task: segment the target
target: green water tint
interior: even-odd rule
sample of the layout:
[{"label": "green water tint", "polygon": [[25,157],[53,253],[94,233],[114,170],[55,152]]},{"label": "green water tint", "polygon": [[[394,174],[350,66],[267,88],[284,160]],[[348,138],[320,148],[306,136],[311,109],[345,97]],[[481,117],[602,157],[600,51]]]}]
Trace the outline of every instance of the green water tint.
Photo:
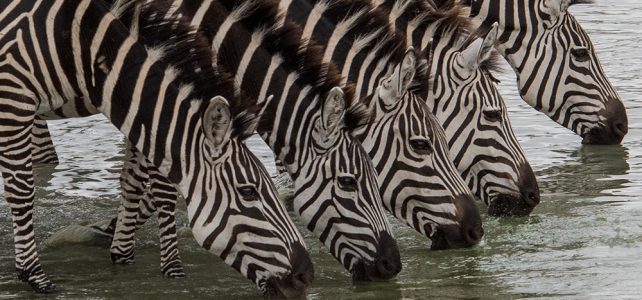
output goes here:
[{"label": "green water tint", "polygon": [[[542,194],[541,203],[529,218],[499,219],[484,217],[485,236],[481,244],[471,249],[440,251],[429,251],[429,240],[390,218],[402,254],[403,270],[392,282],[352,284],[348,273],[307,230],[301,227],[315,266],[315,280],[307,295],[308,299],[359,299],[484,298],[489,299],[542,297],[607,298],[642,295],[642,149],[642,53],[637,49],[642,36],[642,20],[636,0],[623,0],[615,3],[603,1],[590,5],[573,7],[572,11],[591,35],[607,73],[624,100],[628,110],[630,130],[622,146],[581,146],[579,138],[535,111],[516,97],[513,74],[498,74],[502,82],[500,89],[510,111],[511,121],[537,176]],[[61,160],[59,167],[38,167],[35,220],[43,267],[60,289],[59,293],[48,296],[38,295],[15,277],[13,241],[9,210],[2,196],[0,202],[0,299],[201,299],[261,299],[254,285],[193,242],[189,229],[181,229],[179,246],[188,278],[178,280],[163,279],[159,270],[158,230],[153,219],[137,234],[136,265],[113,265],[109,258],[109,250],[78,233],[60,231],[69,226],[84,225],[114,217],[118,203],[118,177],[121,165],[123,140],[104,118],[57,121],[51,127]],[[275,172],[270,153],[256,137],[247,143],[267,165],[269,172]],[[179,226],[184,227],[186,222],[185,212],[178,213]]]}]

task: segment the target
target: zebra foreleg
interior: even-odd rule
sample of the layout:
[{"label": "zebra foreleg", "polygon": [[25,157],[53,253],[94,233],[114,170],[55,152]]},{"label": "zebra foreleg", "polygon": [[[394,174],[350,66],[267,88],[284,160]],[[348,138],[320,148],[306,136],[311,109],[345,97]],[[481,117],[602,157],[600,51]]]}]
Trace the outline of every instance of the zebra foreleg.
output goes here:
[{"label": "zebra foreleg", "polygon": [[23,116],[22,120],[16,114],[29,112],[16,108],[8,118],[0,118],[0,124],[11,124],[3,127],[2,133],[0,137],[0,168],[4,182],[5,197],[10,207],[13,224],[16,269],[18,273],[18,278],[29,283],[35,291],[42,293],[50,293],[56,290],[55,285],[49,280],[44,272],[40,263],[36,245],[33,223],[34,184],[31,145],[32,119],[28,121],[29,126],[15,126],[30,116]]},{"label": "zebra foreleg", "polygon": [[48,128],[47,122],[36,117],[32,131],[33,136],[32,139],[32,156],[34,164],[58,164],[59,160]]},{"label": "zebra foreleg", "polygon": [[[176,221],[175,216],[176,202],[178,198],[178,193],[174,186],[163,176],[158,171],[155,167],[149,166],[150,178],[150,190],[152,195],[153,205],[146,204],[141,206],[158,208],[158,216],[161,259],[160,266],[162,274],[166,277],[171,278],[181,278],[185,276],[182,262],[179,255],[178,244],[176,230]],[[139,221],[141,220],[139,214]]]},{"label": "zebra foreleg", "polygon": [[137,225],[138,214],[141,203],[145,201],[146,185],[149,180],[148,173],[142,157],[131,147],[127,147],[126,159],[122,170],[120,179],[121,187],[121,201],[119,206],[117,219],[111,246],[110,251],[112,262],[116,264],[129,264],[134,263],[134,248],[135,244],[134,235]]}]

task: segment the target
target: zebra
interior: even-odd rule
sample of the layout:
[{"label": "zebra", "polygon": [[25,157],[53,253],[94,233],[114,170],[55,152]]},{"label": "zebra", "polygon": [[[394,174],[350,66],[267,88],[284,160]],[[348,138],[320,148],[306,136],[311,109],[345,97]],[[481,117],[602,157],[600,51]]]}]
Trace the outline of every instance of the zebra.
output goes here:
[{"label": "zebra", "polygon": [[[491,215],[528,215],[539,202],[539,191],[534,174],[511,128],[502,99],[493,83],[493,78],[489,70],[489,47],[481,47],[492,42],[495,34],[488,34],[485,39],[472,37],[466,40],[463,32],[471,30],[462,14],[462,8],[440,11],[419,0],[415,1],[288,1],[283,0],[282,10],[287,12],[288,18],[297,19],[301,23],[307,22],[304,28],[309,28],[309,37],[326,44],[335,43],[329,46],[339,49],[347,47],[335,41],[337,33],[325,30],[315,22],[327,24],[329,19],[341,25],[336,26],[360,32],[353,28],[372,28],[373,33],[387,25],[391,26],[407,39],[408,44],[425,51],[424,58],[428,60],[429,78],[425,84],[431,87],[421,94],[446,130],[451,158],[472,191],[485,202]],[[358,15],[362,9],[366,21],[349,23],[351,19],[347,14]],[[337,50],[335,55],[341,60],[352,59],[346,50]],[[455,60],[459,53],[469,53],[467,61]],[[470,76],[463,73],[464,69],[471,69]],[[377,19],[384,24],[372,26]],[[359,59],[355,59],[355,66],[361,66]]]},{"label": "zebra", "polygon": [[[469,247],[478,243],[483,233],[479,213],[470,191],[457,173],[456,169],[449,160],[443,134],[435,119],[428,110],[425,101],[405,92],[413,74],[415,58],[413,50],[405,53],[400,45],[405,43],[404,39],[390,38],[387,46],[380,47],[381,42],[368,44],[373,54],[381,57],[379,61],[374,61],[373,65],[392,66],[391,62],[406,57],[413,63],[406,66],[402,75],[400,68],[401,64],[397,64],[395,84],[387,84],[387,87],[380,87],[379,94],[390,94],[392,87],[407,87],[401,90],[394,90],[393,95],[381,97],[373,96],[365,97],[371,111],[378,112],[365,125],[354,131],[353,135],[359,136],[366,149],[370,151],[381,180],[380,193],[385,197],[384,206],[409,225],[433,240],[432,249],[441,249],[459,247]],[[389,148],[378,147],[384,137],[389,139],[390,143],[400,143],[414,145],[415,153],[407,154],[403,147],[395,146],[392,153]],[[144,212],[136,222],[137,226],[144,222],[154,210],[152,203],[141,204]],[[378,71],[377,79],[390,75],[380,67]],[[392,101],[387,108],[378,107],[384,101]],[[198,3],[182,2],[185,6],[198,7]],[[362,36],[362,31],[356,31],[353,36]],[[179,9],[180,14],[190,16]],[[382,36],[387,32],[379,30]],[[367,38],[372,41],[378,38]],[[363,65],[356,61],[355,65]],[[387,26],[385,22],[379,25]],[[367,20],[363,17],[360,22]],[[301,41],[305,43],[306,37]],[[388,60],[392,55],[394,59]]]},{"label": "zebra", "polygon": [[[175,68],[159,60],[165,53],[181,53],[181,59],[189,59],[182,51],[192,49],[196,36],[185,36],[161,48],[148,49],[139,43],[102,3],[90,0],[28,1],[14,0],[0,3],[0,128],[0,169],[4,178],[5,196],[12,212],[18,277],[27,282],[38,292],[45,293],[56,291],[55,284],[48,279],[39,261],[34,234],[32,213],[34,192],[31,146],[32,126],[36,115],[45,116],[53,110],[68,112],[103,113],[149,161],[150,173],[171,182],[186,200],[193,232],[199,244],[222,257],[227,263],[255,282],[266,296],[281,294],[288,296],[301,294],[313,276],[312,264],[302,239],[278,199],[266,171],[242,142],[259,124],[257,111],[241,104],[249,101],[230,92],[231,82],[224,74],[202,74],[209,84],[207,91],[183,81]],[[178,25],[165,22],[155,28],[161,32]],[[211,221],[223,217],[222,227]],[[172,122],[160,124],[161,117]],[[153,114],[141,108],[153,108]]]},{"label": "zebra", "polygon": [[407,50],[403,36],[389,28],[387,21],[371,9],[369,2],[361,1],[290,1],[280,0],[279,7],[286,19],[298,23],[303,29],[301,41],[313,41],[325,46],[323,57],[326,62],[334,62],[341,70],[344,82],[355,83],[358,98],[375,113],[369,122],[352,133],[360,139],[364,147],[369,153],[379,176],[379,187],[384,206],[397,218],[432,240],[431,249],[469,247],[478,243],[484,234],[478,209],[471,192],[461,178],[449,158],[443,131],[424,101],[415,94],[426,94],[425,64],[418,62],[419,54],[413,50]]},{"label": "zebra", "polygon": [[[556,122],[580,136],[583,144],[619,144],[628,131],[628,120],[624,104],[602,68],[594,46],[589,36],[578,21],[569,11],[569,7],[576,4],[592,3],[590,0],[463,0],[462,4],[468,6],[471,19],[476,26],[489,27],[495,23],[499,24],[499,36],[495,47],[511,66],[517,76],[517,81],[520,95],[524,101]],[[454,0],[435,0],[446,7],[454,5]]]},{"label": "zebra", "polygon": [[[143,10],[153,16],[164,16],[173,19],[176,15],[191,20],[191,24],[207,37],[217,60],[213,64],[216,68],[231,72],[236,80],[236,93],[244,92],[259,99],[269,94],[275,97],[267,106],[257,130],[279,158],[287,163],[288,171],[294,180],[296,192],[293,202],[295,214],[313,231],[352,275],[354,280],[378,280],[393,278],[401,269],[399,252],[380,203],[375,171],[370,160],[360,144],[350,134],[351,129],[369,118],[368,108],[354,100],[352,86],[343,84],[335,66],[321,62],[317,48],[313,46],[303,49],[297,38],[299,29],[295,24],[278,22],[278,12],[271,2],[254,1],[242,2],[230,1],[196,2],[147,1]],[[140,205],[142,213],[153,210],[153,202],[140,203],[135,199],[133,205]],[[131,231],[150,214],[130,223]],[[119,1],[114,6],[127,6],[128,1]],[[343,91],[335,86],[345,86]],[[144,22],[145,17],[136,18]]]}]

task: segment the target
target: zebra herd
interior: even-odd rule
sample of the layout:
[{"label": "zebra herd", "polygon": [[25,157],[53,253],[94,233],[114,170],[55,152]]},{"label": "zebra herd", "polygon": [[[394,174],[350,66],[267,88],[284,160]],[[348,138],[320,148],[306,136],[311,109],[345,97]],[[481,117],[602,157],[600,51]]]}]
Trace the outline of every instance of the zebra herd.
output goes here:
[{"label": "zebra herd", "polygon": [[622,101],[603,72],[590,39],[568,10],[570,5],[590,2],[583,0],[81,0],[30,1],[5,0],[0,3],[0,164],[13,222],[17,276],[43,294],[57,290],[41,267],[35,241],[32,214],[34,198],[33,164],[58,162],[45,120],[104,114],[128,139],[127,153],[121,176],[122,198],[117,217],[100,230],[113,235],[110,251],[113,263],[134,262],[134,231],[156,212],[161,232],[161,273],[172,278],[185,276],[177,246],[175,208],[179,195],[186,201],[190,227],[197,242],[255,283],[265,296],[303,294],[314,278],[313,266],[302,237],[280,201],[267,171],[243,142],[256,131],[265,140],[294,184],[293,210],[299,222],[316,235],[356,281],[387,280],[401,272],[400,255],[385,214],[385,210],[432,241],[432,249],[471,247],[479,243],[484,233],[476,197],[484,202],[490,216],[527,216],[540,201],[537,180],[515,136],[493,74],[502,55],[517,74],[520,95],[530,105],[582,137],[584,144],[619,144],[629,128]]}]

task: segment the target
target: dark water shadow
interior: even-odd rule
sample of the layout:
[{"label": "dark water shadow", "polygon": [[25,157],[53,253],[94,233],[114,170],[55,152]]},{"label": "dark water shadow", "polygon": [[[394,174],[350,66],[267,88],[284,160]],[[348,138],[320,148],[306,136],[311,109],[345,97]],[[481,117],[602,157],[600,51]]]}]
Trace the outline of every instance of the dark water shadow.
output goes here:
[{"label": "dark water shadow", "polygon": [[629,156],[629,149],[621,145],[602,146],[592,145],[585,145],[569,154],[570,160],[561,163],[536,172],[536,174],[542,194],[552,194],[563,193],[584,196],[592,196],[609,195],[608,190],[621,188],[631,181],[618,175],[624,175],[628,174],[630,167],[628,162]]}]

